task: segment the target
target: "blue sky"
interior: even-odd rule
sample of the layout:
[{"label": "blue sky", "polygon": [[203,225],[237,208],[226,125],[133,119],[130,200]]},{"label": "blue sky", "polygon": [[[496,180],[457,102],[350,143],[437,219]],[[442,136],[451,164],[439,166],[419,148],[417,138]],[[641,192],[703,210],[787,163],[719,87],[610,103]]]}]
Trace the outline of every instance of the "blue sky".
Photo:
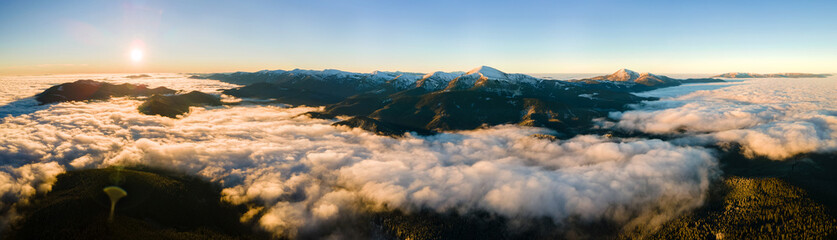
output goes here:
[{"label": "blue sky", "polygon": [[[214,72],[244,70],[307,68],[312,69],[333,68],[352,71],[399,70],[419,72],[465,70],[484,64],[509,72],[540,73],[603,73],[626,67],[634,70],[664,73],[714,73],[732,71],[772,72],[837,72],[837,1],[401,1],[397,0],[383,1],[183,1],[82,1],[2,0],[0,11],[0,74],[72,73],[79,72]],[[140,48],[145,53],[141,62],[130,61],[130,50]]]}]

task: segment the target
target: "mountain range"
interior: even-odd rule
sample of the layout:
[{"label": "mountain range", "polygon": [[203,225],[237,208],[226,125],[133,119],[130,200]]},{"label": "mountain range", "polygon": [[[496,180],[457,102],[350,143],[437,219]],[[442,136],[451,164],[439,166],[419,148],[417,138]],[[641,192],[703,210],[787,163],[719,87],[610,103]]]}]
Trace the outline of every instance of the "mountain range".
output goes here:
[{"label": "mountain range", "polygon": [[[625,105],[651,99],[629,93],[689,83],[690,82],[647,73],[641,74],[625,69],[611,75],[576,81],[546,80],[523,74],[511,74],[484,65],[465,72],[435,72],[426,74],[406,72],[391,72],[355,73],[336,70],[313,71],[307,70],[242,72],[195,75],[194,78],[214,79],[247,86],[222,91],[225,94],[242,98],[274,99],[279,102],[296,105],[325,106],[324,111],[308,114],[313,117],[332,118],[341,115],[355,117],[335,124],[362,128],[385,135],[399,135],[405,132],[428,132],[452,130],[465,130],[501,124],[513,124],[546,127],[571,135],[590,128],[593,119],[606,117],[608,112],[625,110]],[[715,79],[701,79],[705,81],[723,81]]]},{"label": "mountain range", "polygon": [[764,74],[752,73],[734,72],[726,73],[714,76],[712,77],[727,78],[825,78],[832,75],[830,74],[823,74],[801,73],[782,73]]},{"label": "mountain range", "polygon": [[149,96],[155,94],[174,94],[176,91],[163,87],[149,89],[144,85],[126,84],[114,84],[85,79],[73,82],[61,84],[51,87],[36,95],[35,98],[40,104],[45,104],[69,101],[98,100],[105,100],[112,97],[133,96]]},{"label": "mountain range", "polygon": [[[631,93],[690,83],[723,81],[716,79],[676,79],[665,76],[622,69],[612,74],[587,79],[563,81],[542,79],[523,74],[510,74],[485,65],[465,72],[436,72],[430,73],[392,72],[354,73],[331,69],[322,71],[308,70],[242,72],[195,75],[191,78],[213,79],[246,86],[223,90],[223,94],[241,98],[271,99],[275,102],[293,105],[322,106],[323,111],[307,113],[310,117],[334,119],[338,116],[350,116],[334,125],[362,128],[382,135],[397,136],[409,132],[420,134],[432,134],[439,131],[468,130],[503,124],[513,124],[551,128],[567,136],[589,132],[595,119],[607,117],[609,112],[627,110],[627,105],[654,98],[635,96]],[[149,89],[143,85],[124,84],[118,85],[88,80],[81,80],[54,86],[37,95],[35,99],[44,104],[67,101],[102,100],[120,96],[143,97],[146,101],[137,108],[141,113],[176,118],[188,113],[191,106],[225,106],[217,96],[200,92],[181,93],[164,87]]]},{"label": "mountain range", "polygon": [[679,79],[671,78],[667,76],[654,74],[645,72],[640,73],[627,69],[622,68],[612,74],[589,78],[573,80],[568,80],[571,82],[590,84],[594,87],[614,90],[618,90],[632,92],[638,92],[652,90],[658,88],[676,86],[683,84],[694,83],[719,82],[723,82],[723,80],[712,78],[701,78]]}]

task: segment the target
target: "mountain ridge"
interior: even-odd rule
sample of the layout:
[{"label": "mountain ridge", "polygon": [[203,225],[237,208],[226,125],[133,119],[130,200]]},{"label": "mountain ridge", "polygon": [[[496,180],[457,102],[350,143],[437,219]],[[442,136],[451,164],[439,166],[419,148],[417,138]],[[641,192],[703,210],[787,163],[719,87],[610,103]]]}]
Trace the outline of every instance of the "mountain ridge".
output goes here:
[{"label": "mountain ridge", "polygon": [[313,70],[294,69],[289,71],[281,70],[265,70],[254,72],[244,72],[201,74],[193,75],[192,78],[207,78],[219,80],[226,82],[245,85],[260,82],[276,83],[294,78],[309,80],[327,81],[338,79],[358,83],[350,87],[358,88],[367,85],[378,85],[386,83],[397,89],[421,88],[434,91],[443,89],[447,90],[477,87],[485,84],[487,80],[510,83],[515,82],[522,82],[526,84],[535,85],[543,81],[559,81],[563,83],[589,84],[610,83],[594,87],[619,91],[635,92],[652,90],[656,88],[675,86],[682,84],[709,82],[719,82],[724,80],[709,78],[701,78],[679,79],[647,72],[638,72],[623,68],[611,74],[589,78],[564,80],[534,77],[529,75],[517,73],[507,73],[489,66],[480,66],[467,71],[455,71],[451,72],[439,71],[424,73],[393,71],[374,71],[370,73],[349,72],[335,69]]},{"label": "mountain ridge", "polygon": [[507,73],[484,65],[465,72],[435,72],[427,74],[410,73],[376,72],[365,74],[329,70],[317,71],[263,71],[251,73],[240,73],[217,74],[197,77],[249,85],[222,91],[233,97],[273,99],[278,102],[294,105],[323,106],[324,111],[308,114],[312,117],[332,118],[341,115],[351,118],[336,124],[365,129],[382,135],[397,136],[405,132],[427,133],[454,130],[469,130],[489,126],[508,124],[547,127],[569,136],[585,131],[591,126],[593,119],[607,117],[608,112],[624,110],[626,105],[652,99],[636,96],[624,90],[593,87],[587,84],[564,81],[542,79],[523,74]]},{"label": "mountain ridge", "polygon": [[569,80],[569,82],[588,84],[590,87],[631,92],[638,92],[651,90],[659,88],[677,86],[682,84],[716,82],[724,82],[720,79],[710,78],[700,78],[678,79],[669,77],[664,75],[660,75],[647,72],[640,73],[624,68],[623,68],[611,74],[593,77],[580,79]]},{"label": "mountain ridge", "polygon": [[824,74],[802,73],[779,73],[761,74],[757,73],[735,72],[729,72],[713,76],[711,77],[730,78],[825,78],[833,75],[831,74]]}]

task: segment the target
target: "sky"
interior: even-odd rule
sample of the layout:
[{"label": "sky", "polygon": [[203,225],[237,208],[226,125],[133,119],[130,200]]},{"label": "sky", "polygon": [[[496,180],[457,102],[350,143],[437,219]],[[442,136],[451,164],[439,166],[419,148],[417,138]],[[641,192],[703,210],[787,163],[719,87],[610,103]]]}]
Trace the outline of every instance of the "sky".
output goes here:
[{"label": "sky", "polygon": [[837,1],[434,1],[370,0],[366,1],[309,0],[305,1],[131,1],[97,0],[81,1],[1,0],[0,5],[0,74],[11,75],[68,73],[203,72],[255,71],[265,69],[337,69],[359,72],[394,70],[419,72],[462,71],[486,64],[507,72],[530,73],[609,73],[621,68],[654,73],[790,72],[837,73]]}]

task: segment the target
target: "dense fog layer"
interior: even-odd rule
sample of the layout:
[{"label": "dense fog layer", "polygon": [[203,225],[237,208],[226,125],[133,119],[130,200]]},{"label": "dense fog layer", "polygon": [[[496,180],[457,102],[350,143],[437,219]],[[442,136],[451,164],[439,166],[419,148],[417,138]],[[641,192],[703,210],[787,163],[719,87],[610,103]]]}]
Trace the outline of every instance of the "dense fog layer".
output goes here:
[{"label": "dense fog layer", "polygon": [[[197,175],[222,184],[225,200],[235,203],[254,203],[246,217],[255,217],[262,227],[277,234],[294,236],[324,229],[338,219],[362,212],[397,209],[409,212],[421,209],[467,212],[477,210],[512,218],[548,217],[560,223],[569,217],[583,221],[607,220],[632,226],[656,224],[701,205],[712,180],[720,176],[714,151],[701,146],[725,142],[740,143],[748,154],[780,159],[799,153],[834,151],[837,128],[835,79],[809,80],[757,80],[724,85],[696,85],[699,90],[682,96],[675,92],[691,88],[678,88],[662,94],[670,97],[636,106],[636,110],[611,114],[610,127],[631,131],[681,136],[675,144],[657,139],[620,139],[586,134],[557,142],[530,136],[550,130],[529,127],[507,126],[426,136],[383,137],[358,129],[332,126],[333,120],[312,119],[301,114],[317,108],[250,105],[196,108],[181,120],[138,114],[139,100],[120,98],[104,101],[64,103],[37,107],[26,98],[56,83],[75,80],[78,76],[48,78],[26,77],[3,80],[12,83],[3,87],[0,129],[0,207],[5,222],[15,217],[14,204],[24,203],[38,192],[48,192],[57,175],[68,170],[126,165],[145,165],[167,168]],[[187,79],[177,75],[160,78],[130,80],[110,75],[95,75],[93,79],[106,78],[185,90],[215,91],[230,85],[208,80]]]},{"label": "dense fog layer", "polygon": [[[612,113],[611,117],[618,119],[615,127],[627,130],[631,130],[654,134],[674,134],[686,137],[683,141],[695,144],[734,143],[742,145],[745,154],[752,156],[764,156],[772,159],[781,160],[797,154],[812,152],[828,153],[837,150],[837,92],[837,79],[831,77],[823,79],[759,79],[736,82],[730,86],[717,89],[696,91],[682,96],[670,97],[636,106],[636,110],[622,113]],[[660,90],[664,96],[676,90]],[[694,86],[685,86],[679,90],[688,90]]]},{"label": "dense fog layer", "polygon": [[552,141],[529,136],[538,133],[549,133],[545,129],[505,126],[424,137],[409,135],[403,138],[382,137],[362,130],[331,126],[332,120],[312,119],[300,114],[317,109],[306,107],[289,108],[251,105],[193,109],[192,113],[181,119],[141,115],[135,110],[141,101],[118,98],[108,101],[64,103],[46,106],[33,112],[6,116],[0,123],[0,191],[6,205],[23,202],[38,192],[48,191],[57,174],[74,169],[136,164],[170,168],[198,175],[223,184],[225,199],[234,203],[257,202],[252,212],[264,228],[279,234],[293,235],[311,231],[341,215],[354,214],[359,211],[432,209],[442,212],[480,210],[512,218],[547,217],[559,222],[571,216],[584,220],[604,219],[627,224],[658,222],[674,214],[699,206],[711,180],[717,175],[717,163],[711,151],[700,147],[680,147],[658,140],[636,139],[612,139],[588,135],[561,141]]}]

